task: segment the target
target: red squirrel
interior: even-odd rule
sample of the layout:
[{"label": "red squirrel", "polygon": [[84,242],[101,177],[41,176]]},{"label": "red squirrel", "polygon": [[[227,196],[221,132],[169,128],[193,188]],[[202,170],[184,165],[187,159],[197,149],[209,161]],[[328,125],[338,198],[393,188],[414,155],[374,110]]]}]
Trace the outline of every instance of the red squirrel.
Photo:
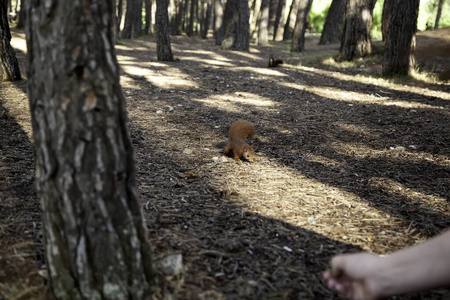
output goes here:
[{"label": "red squirrel", "polygon": [[281,59],[275,59],[274,60],[273,55],[270,55],[269,61],[268,63],[268,67],[278,67],[276,66],[284,64],[284,61]]},{"label": "red squirrel", "polygon": [[228,155],[232,150],[236,161],[240,161],[240,157],[243,157],[247,160],[253,162],[254,160],[254,151],[253,146],[248,145],[245,141],[247,137],[253,138],[255,134],[255,129],[252,123],[242,120],[238,120],[231,126],[228,134],[229,142],[224,151],[224,156]]}]

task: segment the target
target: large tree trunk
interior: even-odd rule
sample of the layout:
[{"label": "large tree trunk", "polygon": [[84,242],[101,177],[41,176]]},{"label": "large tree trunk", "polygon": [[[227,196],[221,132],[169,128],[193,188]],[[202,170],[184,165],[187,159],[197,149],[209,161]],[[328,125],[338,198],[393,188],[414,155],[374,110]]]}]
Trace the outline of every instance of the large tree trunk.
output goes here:
[{"label": "large tree trunk", "polygon": [[142,0],[127,0],[126,12],[125,17],[125,22],[121,37],[125,39],[136,38],[140,36],[142,29]]},{"label": "large tree trunk", "polygon": [[301,52],[304,50],[306,26],[308,15],[310,11],[313,0],[300,0],[299,6],[297,14],[296,23],[293,34],[291,46],[291,51],[296,52]]},{"label": "large tree trunk", "polygon": [[382,41],[385,42],[387,38],[387,36],[389,25],[391,19],[391,15],[395,1],[396,0],[385,0],[383,7],[382,16],[382,22],[381,26],[382,36]]},{"label": "large tree trunk", "polygon": [[224,18],[225,39],[222,43],[222,47],[225,49],[230,49],[242,51],[249,51],[249,11],[248,0],[228,0],[225,7]]},{"label": "large tree trunk", "polygon": [[156,0],[156,24],[157,50],[157,61],[173,61],[173,57],[169,33],[169,29],[168,10],[167,12],[168,4],[168,0]]},{"label": "large tree trunk", "polygon": [[214,2],[214,29],[215,45],[221,45],[223,41],[225,36],[223,20],[224,11],[223,4],[222,0],[213,0]]},{"label": "large tree trunk", "polygon": [[439,28],[439,24],[442,12],[443,4],[444,4],[444,0],[439,0],[438,5],[436,17],[434,27],[434,29],[438,29]]},{"label": "large tree trunk", "polygon": [[370,32],[372,25],[372,13],[376,0],[347,0],[346,9],[346,17],[342,36],[339,56],[340,60],[351,60],[357,57],[362,57],[371,54],[372,50],[372,46]]},{"label": "large tree trunk", "polygon": [[6,1],[0,1],[0,81],[5,81],[20,80],[21,76],[19,67],[17,59],[14,51],[10,44],[11,38],[10,27],[9,27]]},{"label": "large tree trunk", "polygon": [[149,294],[155,275],[152,265],[150,247],[147,237],[146,227],[137,198],[134,153],[127,126],[125,102],[119,82],[119,67],[116,59],[114,45],[114,1],[92,0],[88,2],[74,1],[53,1],[50,7],[46,1],[28,0],[27,15],[34,16],[26,19],[26,28],[28,55],[28,89],[35,145],[36,175],[36,188],[41,202],[46,260],[52,298],[65,299],[143,299]]},{"label": "large tree trunk", "polygon": [[346,4],[346,0],[333,0],[329,9],[323,29],[319,43],[321,45],[329,44],[334,43],[338,43],[341,39],[341,33],[343,18],[345,11]]},{"label": "large tree trunk", "polygon": [[296,22],[296,18],[299,4],[300,0],[293,0],[289,10],[286,23],[284,28],[283,39],[284,41],[292,39],[294,29]]},{"label": "large tree trunk", "polygon": [[383,64],[383,75],[388,76],[392,74],[396,74],[405,75],[410,74],[414,67],[415,62],[413,53],[415,46],[415,36],[417,29],[417,20],[420,0],[395,0],[395,4],[392,13],[387,38]]},{"label": "large tree trunk", "polygon": [[268,28],[269,22],[269,4],[270,0],[262,0],[261,4],[259,22],[258,29],[258,33],[257,44],[259,45],[263,45],[263,46],[268,44],[269,36]]}]

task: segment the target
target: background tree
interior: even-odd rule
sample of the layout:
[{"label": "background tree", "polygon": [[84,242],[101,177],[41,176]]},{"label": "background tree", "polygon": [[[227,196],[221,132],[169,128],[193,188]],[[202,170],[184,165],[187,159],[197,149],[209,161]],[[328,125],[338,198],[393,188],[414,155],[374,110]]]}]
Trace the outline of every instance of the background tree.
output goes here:
[{"label": "background tree", "polygon": [[224,40],[225,34],[224,30],[223,17],[224,11],[223,4],[222,0],[213,0],[214,2],[214,30],[215,44],[217,45],[221,45],[223,40]]},{"label": "background tree", "polygon": [[119,81],[119,67],[115,56],[114,41],[115,1],[92,0],[88,2],[74,1],[49,1],[29,0],[27,4],[27,14],[34,17],[26,19],[26,30],[28,54],[28,89],[34,138],[36,169],[36,188],[42,207],[42,217],[47,268],[49,273],[50,293],[57,299],[144,299],[155,281],[145,223],[138,203],[135,179],[134,152],[127,126],[125,103]]},{"label": "background tree", "polygon": [[273,40],[281,41],[283,37],[284,30],[285,16],[284,12],[286,8],[286,0],[279,0],[276,15],[274,26],[274,29]]},{"label": "background tree", "polygon": [[173,57],[169,33],[169,29],[168,6],[168,0],[156,0],[156,21],[155,25],[156,29],[157,54],[158,61],[173,61]]},{"label": "background tree", "polygon": [[127,0],[124,27],[122,31],[121,37],[125,39],[136,38],[140,36],[142,29],[142,9],[143,5],[142,0]]},{"label": "background tree", "polygon": [[341,34],[343,19],[345,11],[346,4],[346,0],[333,0],[328,11],[327,15],[321,35],[319,43],[321,45],[336,43],[341,40]]},{"label": "background tree", "polygon": [[372,46],[370,32],[372,25],[372,14],[376,1],[377,0],[347,0],[345,16],[346,16],[341,42],[339,58],[342,60],[351,60],[357,57],[362,57],[371,54],[372,50]]},{"label": "background tree", "polygon": [[19,67],[17,59],[14,51],[10,44],[11,39],[10,26],[9,28],[7,9],[7,2],[4,0],[0,0],[0,81],[20,80],[21,76]]},{"label": "background tree", "polygon": [[26,19],[25,10],[25,6],[27,1],[30,1],[28,0],[20,0],[20,9],[17,16],[18,17],[17,21],[16,28],[21,30],[24,29],[25,17]]},{"label": "background tree", "polygon": [[152,25],[152,21],[153,11],[152,13],[153,7],[153,1],[151,0],[145,0],[145,22],[144,33],[147,34],[153,34],[154,32],[154,30]]},{"label": "background tree", "polygon": [[298,6],[300,2],[300,0],[293,0],[289,10],[287,18],[284,29],[283,38],[284,41],[289,40],[292,38],[293,33],[296,22],[296,18],[298,9]]},{"label": "background tree", "polygon": [[116,28],[116,32],[117,38],[120,34],[120,31],[122,22],[123,14],[123,7],[124,5],[123,0],[118,0],[117,5],[117,15]]},{"label": "background tree", "polygon": [[310,11],[313,0],[301,0],[299,4],[296,20],[296,23],[294,29],[291,45],[291,51],[300,52],[304,50],[306,25],[308,16]]},{"label": "background tree", "polygon": [[381,26],[382,36],[382,41],[385,42],[387,37],[388,30],[391,17],[391,15],[395,1],[396,0],[385,0],[383,5],[382,16],[382,22]]},{"label": "background tree", "polygon": [[244,51],[249,51],[249,11],[248,0],[228,0],[225,7],[224,16],[224,20],[225,38],[221,45],[225,49],[230,49]]},{"label": "background tree", "polygon": [[415,62],[413,53],[415,46],[415,36],[417,29],[417,20],[420,0],[395,0],[388,32],[383,62],[383,75],[388,76],[394,74],[405,75],[410,74],[414,67]]},{"label": "background tree", "polygon": [[435,30],[439,28],[439,22],[441,17],[443,4],[444,4],[444,0],[439,0],[438,4],[436,17],[434,27]]},{"label": "background tree", "polygon": [[260,14],[258,22],[258,33],[257,44],[260,45],[266,45],[268,44],[269,36],[268,25],[269,27],[269,6],[270,0],[262,0],[261,3]]}]

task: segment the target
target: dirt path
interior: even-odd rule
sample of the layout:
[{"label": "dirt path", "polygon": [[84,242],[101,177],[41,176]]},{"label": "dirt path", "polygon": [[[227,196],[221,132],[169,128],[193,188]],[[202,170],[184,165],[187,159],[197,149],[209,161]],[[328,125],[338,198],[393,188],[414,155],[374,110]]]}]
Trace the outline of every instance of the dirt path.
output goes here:
[{"label": "dirt path", "polygon": [[[289,53],[286,43],[278,43],[270,47],[252,47],[249,53],[222,51],[211,40],[172,36],[173,52],[180,61],[167,63],[156,62],[154,39],[146,37],[138,40],[124,42],[117,46],[117,54],[123,70],[121,80],[128,107],[132,137],[136,150],[141,199],[157,261],[170,254],[182,254],[185,271],[181,277],[162,276],[160,294],[171,293],[182,299],[327,299],[339,298],[325,287],[320,276],[332,254],[347,251],[369,250],[378,253],[386,253],[424,240],[450,226],[450,84],[421,81],[392,82],[370,75],[380,71],[380,56],[348,64],[337,65],[325,57],[337,53],[338,45],[316,46],[317,38],[308,37],[305,54]],[[0,113],[6,108],[8,117],[0,120],[0,212],[0,271],[0,295],[7,299],[20,286],[29,288],[29,295],[39,294],[43,285],[38,203],[33,191],[31,130],[23,81],[15,84],[2,84],[0,92]],[[216,161],[225,146],[228,127],[239,118],[255,123],[258,137],[251,142],[256,151],[256,162],[237,163],[230,156],[224,164]],[[418,62],[422,67],[447,68],[450,57],[440,54]],[[446,43],[434,37],[418,37],[418,49],[434,48],[433,43]],[[266,68],[270,53],[287,61],[283,67],[274,69]],[[441,299],[443,292],[437,291],[420,294],[423,299]],[[15,32],[15,48],[21,49],[23,35]],[[414,294],[397,299],[416,299]],[[24,264],[31,269],[21,273]],[[19,52],[19,58],[23,64],[24,54]]]}]

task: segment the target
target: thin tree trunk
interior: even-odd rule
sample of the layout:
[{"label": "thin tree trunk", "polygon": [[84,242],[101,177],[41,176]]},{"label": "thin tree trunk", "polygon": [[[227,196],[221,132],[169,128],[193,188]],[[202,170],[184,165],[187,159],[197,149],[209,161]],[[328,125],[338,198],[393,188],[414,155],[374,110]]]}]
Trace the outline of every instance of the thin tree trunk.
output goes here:
[{"label": "thin tree trunk", "polygon": [[296,23],[293,34],[291,46],[291,51],[296,52],[301,52],[304,50],[306,26],[308,15],[310,11],[313,0],[300,0],[299,6],[297,14]]},{"label": "thin tree trunk", "polygon": [[391,14],[394,6],[395,0],[385,0],[383,7],[382,16],[382,22],[381,26],[382,36],[382,41],[385,42],[387,38],[387,36],[389,25],[391,18]]},{"label": "thin tree trunk", "polygon": [[156,0],[156,26],[157,48],[157,61],[173,61],[173,57],[169,33],[169,29],[168,10],[167,12],[168,4],[168,0]]},{"label": "thin tree trunk", "polygon": [[298,8],[300,1],[301,0],[293,0],[290,8],[285,26],[283,35],[283,39],[284,41],[292,39],[294,28],[296,23],[296,19]]},{"label": "thin tree trunk", "polygon": [[270,0],[262,0],[261,5],[260,11],[260,15],[258,29],[258,33],[257,44],[259,45],[263,45],[263,46],[268,44],[269,36],[268,28],[269,20],[269,4]]},{"label": "thin tree trunk", "polygon": [[17,59],[14,51],[10,44],[11,38],[10,28],[8,23],[7,8],[6,1],[0,1],[0,81],[9,81],[20,80],[21,76],[19,67]]},{"label": "thin tree trunk", "polygon": [[346,9],[346,17],[341,42],[339,58],[341,60],[347,60],[349,61],[357,57],[362,57],[371,54],[372,50],[372,46],[370,32],[372,25],[372,16],[373,10],[376,0],[347,0]]},{"label": "thin tree trunk", "polygon": [[439,0],[437,12],[436,18],[435,20],[434,29],[438,29],[439,27],[439,22],[441,17],[443,5],[444,4],[444,0]]},{"label": "thin tree trunk", "polygon": [[417,20],[420,0],[396,0],[393,9],[387,37],[385,52],[383,62],[383,75],[388,76],[394,74],[405,75],[410,74],[414,67],[415,62],[413,53],[415,46],[415,36],[417,29]]},{"label": "thin tree trunk", "polygon": [[189,36],[193,36],[194,34],[194,29],[195,17],[197,8],[198,0],[191,0],[190,3],[190,9],[189,24],[187,30],[187,35]]},{"label": "thin tree trunk", "polygon": [[224,10],[223,4],[222,0],[213,0],[214,2],[214,29],[215,45],[221,45],[223,41],[225,36],[223,20]]},{"label": "thin tree trunk", "polygon": [[24,29],[26,19],[25,6],[27,1],[30,1],[28,0],[21,0],[20,4],[20,8],[18,16],[18,20],[16,26],[16,28],[21,30]]},{"label": "thin tree trunk", "polygon": [[319,43],[321,45],[329,44],[334,43],[338,43],[341,39],[341,31],[343,22],[343,18],[345,11],[346,4],[346,0],[333,0],[329,9],[323,29]]},{"label": "thin tree trunk", "polygon": [[144,34],[150,34],[153,32],[152,27],[152,0],[145,0],[145,23]]},{"label": "thin tree trunk", "polygon": [[272,41],[274,39],[275,25],[276,16],[278,5],[279,0],[270,0],[269,3],[269,13],[268,32],[269,37]]},{"label": "thin tree trunk", "polygon": [[41,0],[28,0],[27,15],[34,16],[26,20],[26,31],[28,54],[28,89],[34,138],[36,167],[36,189],[41,202],[46,262],[49,278],[51,299],[145,299],[149,294],[155,281],[145,223],[137,198],[134,153],[127,125],[125,102],[119,82],[119,67],[115,56],[114,39],[115,1],[92,0],[88,2],[74,1],[54,1],[52,6]]},{"label": "thin tree trunk", "polygon": [[125,22],[124,27],[122,33],[122,38],[127,39],[136,38],[140,36],[142,29],[142,0],[127,0],[127,4],[125,18]]},{"label": "thin tree trunk", "polygon": [[116,34],[118,38],[120,35],[121,28],[123,15],[123,0],[118,0],[117,9],[117,21],[116,26],[117,24],[116,30]]},{"label": "thin tree trunk", "polygon": [[256,40],[258,39],[258,35],[260,19],[261,15],[260,9],[261,9],[262,0],[256,0],[252,1],[251,13],[249,22],[250,26],[250,36]]},{"label": "thin tree trunk", "polygon": [[178,0],[176,11],[176,15],[174,23],[172,25],[172,34],[177,35],[182,35],[183,29],[183,25],[184,5],[184,1],[182,0]]},{"label": "thin tree trunk", "polygon": [[284,29],[285,15],[284,13],[286,4],[286,0],[279,0],[274,27],[274,31],[273,40],[281,41],[283,37]]}]

